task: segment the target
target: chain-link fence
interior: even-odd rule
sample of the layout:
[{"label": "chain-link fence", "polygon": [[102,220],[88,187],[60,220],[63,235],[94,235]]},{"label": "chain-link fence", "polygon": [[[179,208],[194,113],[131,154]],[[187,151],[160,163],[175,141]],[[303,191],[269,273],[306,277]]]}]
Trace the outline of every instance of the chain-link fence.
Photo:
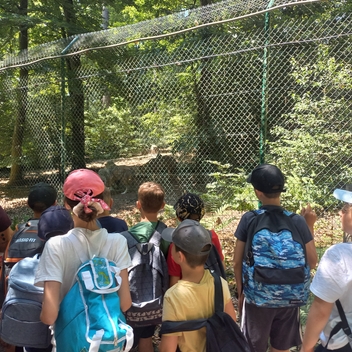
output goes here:
[{"label": "chain-link fence", "polygon": [[230,0],[129,26],[80,35],[33,48],[17,57],[9,57],[0,64],[0,121],[2,134],[0,157],[2,181],[0,188],[21,190],[41,180],[49,181],[60,190],[65,176],[71,169],[89,167],[99,171],[106,183],[118,192],[136,192],[137,185],[146,180],[156,180],[166,188],[167,200],[170,204],[185,190],[201,193],[216,215],[228,213],[230,217],[234,210],[240,211],[256,206],[253,191],[245,182],[246,175],[260,162],[272,162],[281,167],[287,177],[287,191],[284,197],[285,206],[295,210],[307,202],[314,204],[322,217],[317,230],[325,244],[333,244],[338,226],[334,211],[338,205],[331,195],[334,188],[348,185],[352,176],[350,148],[352,124],[351,113],[352,98],[351,14],[348,1],[238,1]]}]

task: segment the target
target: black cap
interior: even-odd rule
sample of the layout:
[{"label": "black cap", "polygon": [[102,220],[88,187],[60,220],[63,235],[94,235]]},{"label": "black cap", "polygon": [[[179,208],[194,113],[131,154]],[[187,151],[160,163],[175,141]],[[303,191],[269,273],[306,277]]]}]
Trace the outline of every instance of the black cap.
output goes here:
[{"label": "black cap", "polygon": [[38,203],[42,205],[43,205],[43,210],[51,206],[56,202],[57,196],[57,192],[55,188],[49,184],[44,182],[40,182],[36,184],[30,189],[30,191],[28,197],[28,205],[33,209]]},{"label": "black cap", "polygon": [[247,182],[252,184],[254,188],[261,192],[269,194],[281,192],[285,192],[284,185],[285,181],[284,176],[280,169],[274,165],[268,164],[261,164],[255,168],[247,178]]}]

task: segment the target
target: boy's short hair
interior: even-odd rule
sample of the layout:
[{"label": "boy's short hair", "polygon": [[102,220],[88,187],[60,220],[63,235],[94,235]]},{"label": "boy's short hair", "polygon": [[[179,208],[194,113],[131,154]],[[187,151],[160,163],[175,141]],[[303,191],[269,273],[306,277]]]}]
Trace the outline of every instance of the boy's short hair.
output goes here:
[{"label": "boy's short hair", "polygon": [[191,218],[200,221],[203,217],[205,213],[205,208],[204,203],[198,195],[190,193],[187,193],[180,197],[174,206],[176,212],[176,216],[183,221],[183,220]]},{"label": "boy's short hair", "polygon": [[46,241],[46,240],[57,235],[61,235],[65,234],[74,227],[74,223],[72,217],[70,213],[67,209],[62,206],[51,206],[42,213],[38,223],[38,237]]},{"label": "boy's short hair", "polygon": [[[248,177],[247,182],[252,184],[255,189],[262,192],[267,195],[270,194],[276,194],[280,195],[281,192],[285,192],[284,186],[285,180],[284,176],[280,169],[274,165],[268,164],[261,164],[254,169]],[[275,197],[270,195],[269,197]]]},{"label": "boy's short hair", "polygon": [[27,203],[30,208],[34,211],[38,212],[42,212],[49,207],[55,204],[57,197],[57,192],[55,188],[49,184],[44,182],[39,182],[33,186],[30,190],[28,197]]},{"label": "boy's short hair", "polygon": [[212,247],[211,235],[209,231],[204,228],[198,221],[187,219],[182,221],[176,229],[168,228],[164,229],[161,235],[164,240],[174,243],[176,251],[181,251],[185,256],[188,264],[193,268],[197,266],[204,265],[207,259]]},{"label": "boy's short hair", "polygon": [[138,199],[140,203],[143,210],[148,213],[157,213],[162,207],[164,202],[165,194],[163,187],[159,184],[154,182],[146,182],[139,186],[138,193]]},{"label": "boy's short hair", "polygon": [[[193,255],[180,248],[176,245],[175,244],[175,248],[176,252],[182,252],[186,259],[187,263],[191,268],[195,268],[199,266],[204,266],[208,258],[209,254],[205,254],[201,256],[199,256]],[[207,245],[204,247],[204,251],[208,251],[208,248],[211,248],[211,245]]]}]

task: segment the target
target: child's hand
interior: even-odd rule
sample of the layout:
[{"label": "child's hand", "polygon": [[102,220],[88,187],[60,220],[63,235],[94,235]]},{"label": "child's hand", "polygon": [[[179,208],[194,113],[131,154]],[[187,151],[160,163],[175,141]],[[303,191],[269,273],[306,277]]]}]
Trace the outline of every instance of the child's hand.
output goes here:
[{"label": "child's hand", "polygon": [[305,219],[308,226],[312,233],[313,235],[313,231],[314,225],[317,219],[317,217],[316,213],[312,209],[309,203],[307,203],[307,206],[302,208],[300,213]]}]

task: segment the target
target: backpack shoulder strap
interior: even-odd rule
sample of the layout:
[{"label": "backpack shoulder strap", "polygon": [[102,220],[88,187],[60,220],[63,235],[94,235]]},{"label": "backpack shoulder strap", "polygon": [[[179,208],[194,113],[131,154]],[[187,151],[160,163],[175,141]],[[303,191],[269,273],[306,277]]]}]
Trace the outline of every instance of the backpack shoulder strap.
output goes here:
[{"label": "backpack shoulder strap", "polygon": [[79,258],[81,262],[82,263],[83,263],[89,259],[83,250],[80,242],[75,235],[71,232],[69,236],[68,237],[69,241],[73,244],[74,249]]},{"label": "backpack shoulder strap", "polygon": [[250,221],[249,225],[248,223],[247,235],[247,239],[245,244],[245,248],[244,253],[246,257],[248,253],[252,251],[252,242],[256,231],[255,230],[257,226],[258,221],[259,209],[257,210],[253,210],[250,212],[254,215]]},{"label": "backpack shoulder strap", "polygon": [[137,242],[138,244],[139,242],[133,234],[129,231],[124,231],[120,233],[122,236],[126,238],[128,246],[128,249],[130,249],[135,246],[136,246]]},{"label": "backpack shoulder strap", "polygon": [[[212,244],[211,252],[210,253],[207,261],[205,265],[207,269],[208,268],[211,269],[211,266],[215,264],[217,264],[218,269],[219,271],[219,275],[222,277],[226,280],[226,274],[225,269],[223,264],[219,253],[217,248]],[[210,230],[207,231],[210,233],[211,238],[212,238],[212,234]],[[209,263],[210,265],[207,264]]]},{"label": "backpack shoulder strap", "polygon": [[[207,326],[208,319],[194,319],[196,320],[173,321],[163,321],[161,327],[160,334],[164,334],[176,332],[189,331],[199,330],[201,328]],[[223,312],[224,308],[223,299],[223,294],[222,285],[221,281],[220,276],[214,273],[211,273],[214,279],[214,296],[215,310],[214,314],[218,312]]]},{"label": "backpack shoulder strap", "polygon": [[154,231],[150,238],[148,242],[153,244],[156,246],[160,247],[160,244],[162,239],[161,234],[163,230],[167,227],[163,222],[159,221],[158,221]]},{"label": "backpack shoulder strap", "polygon": [[[83,263],[91,258],[87,258],[87,254],[86,253],[83,249],[81,243],[75,235],[71,232],[68,238],[73,245],[74,249],[76,253],[80,259],[81,263]],[[99,255],[100,257],[107,258],[108,253],[111,246],[111,245],[108,240],[100,250]],[[87,242],[87,246],[89,246],[88,241]]]},{"label": "backpack shoulder strap", "polygon": [[340,300],[337,300],[335,303],[337,307],[342,323],[342,328],[344,332],[348,337],[352,338],[352,332],[350,327],[343,309],[341,304]]},{"label": "backpack shoulder strap", "polygon": [[221,280],[220,276],[213,272],[211,272],[212,275],[214,279],[214,301],[215,313],[224,311],[223,292]]},{"label": "backpack shoulder strap", "polygon": [[350,328],[346,317],[340,301],[338,299],[335,303],[337,307],[341,320],[341,321],[336,324],[331,331],[326,344],[325,349],[327,349],[331,338],[341,329],[343,329],[344,333],[349,337],[349,341],[352,337],[352,333]]}]

